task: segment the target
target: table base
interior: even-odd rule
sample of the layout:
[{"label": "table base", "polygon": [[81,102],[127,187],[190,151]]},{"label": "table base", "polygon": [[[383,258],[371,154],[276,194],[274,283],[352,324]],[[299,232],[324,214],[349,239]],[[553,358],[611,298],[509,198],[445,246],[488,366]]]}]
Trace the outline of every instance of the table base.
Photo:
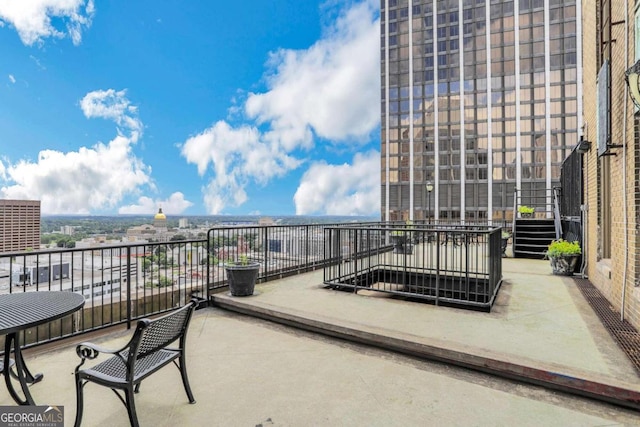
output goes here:
[{"label": "table base", "polygon": [[[3,374],[4,368],[4,360],[2,359],[0,359],[0,375]],[[9,359],[9,368],[11,368],[15,363],[13,359]],[[10,370],[9,372],[13,375],[16,375]]]},{"label": "table base", "polygon": [[[2,365],[2,372],[5,378],[5,383],[11,396],[18,405],[36,405],[32,397],[28,388],[28,384],[35,384],[43,379],[43,374],[39,374],[33,375],[25,364],[22,354],[19,338],[19,333],[11,333],[6,336],[5,343],[5,358]],[[19,382],[24,398],[19,395],[14,386],[11,377]],[[16,360],[6,358],[12,351]]]}]

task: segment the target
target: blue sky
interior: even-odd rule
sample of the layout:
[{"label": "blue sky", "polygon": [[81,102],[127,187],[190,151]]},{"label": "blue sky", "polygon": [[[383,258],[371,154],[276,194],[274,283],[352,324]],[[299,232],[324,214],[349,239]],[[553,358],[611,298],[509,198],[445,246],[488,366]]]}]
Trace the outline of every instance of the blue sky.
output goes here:
[{"label": "blue sky", "polygon": [[378,215],[380,208],[380,93],[379,2],[375,0],[290,0],[202,1],[0,0],[0,198],[41,200],[42,214],[148,214],[160,208],[169,215],[234,214],[281,215]]}]

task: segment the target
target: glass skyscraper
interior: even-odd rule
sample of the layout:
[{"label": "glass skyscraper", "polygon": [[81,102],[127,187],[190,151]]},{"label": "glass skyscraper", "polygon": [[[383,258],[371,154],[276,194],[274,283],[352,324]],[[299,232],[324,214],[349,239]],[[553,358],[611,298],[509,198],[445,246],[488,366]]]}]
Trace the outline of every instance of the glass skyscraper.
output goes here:
[{"label": "glass skyscraper", "polygon": [[[510,219],[513,213],[514,189],[547,191],[550,203],[551,188],[558,185],[561,163],[577,142],[582,124],[581,77],[581,2],[572,0],[381,0],[381,36],[382,122],[381,148],[382,220],[414,220],[429,219],[479,221]],[[433,191],[427,191],[427,183],[433,184]]]}]

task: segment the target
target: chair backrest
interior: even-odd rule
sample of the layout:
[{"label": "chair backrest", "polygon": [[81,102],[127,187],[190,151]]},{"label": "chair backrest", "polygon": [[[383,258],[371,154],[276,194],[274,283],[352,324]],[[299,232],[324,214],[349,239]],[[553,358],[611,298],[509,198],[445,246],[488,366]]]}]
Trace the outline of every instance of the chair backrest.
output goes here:
[{"label": "chair backrest", "polygon": [[134,355],[134,359],[139,359],[157,351],[165,347],[180,338],[184,337],[193,312],[197,304],[197,300],[193,300],[183,307],[175,310],[166,315],[156,319],[143,319],[139,321],[130,348],[130,357]]}]

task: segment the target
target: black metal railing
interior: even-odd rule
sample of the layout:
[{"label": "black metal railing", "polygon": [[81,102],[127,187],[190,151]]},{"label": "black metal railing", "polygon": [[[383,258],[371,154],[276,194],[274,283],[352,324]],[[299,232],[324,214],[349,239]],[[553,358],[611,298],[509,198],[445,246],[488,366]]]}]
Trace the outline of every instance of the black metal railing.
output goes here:
[{"label": "black metal railing", "polygon": [[[207,261],[209,265],[207,269],[207,279],[209,295],[217,290],[228,286],[225,267],[227,263],[243,260],[260,263],[260,268],[257,280],[259,283],[322,268],[327,261],[324,253],[325,241],[324,228],[339,225],[338,223],[326,224],[243,226],[219,227],[210,229],[207,234]],[[380,224],[376,222],[363,224]]]},{"label": "black metal railing", "polygon": [[242,256],[261,263],[260,281],[266,281],[319,268],[324,265],[324,227],[336,223],[305,225],[222,227],[209,230],[207,239],[169,242],[103,246],[84,248],[43,250],[0,254],[0,293],[51,291],[82,293],[86,301],[83,310],[71,316],[25,332],[24,341],[28,346],[47,342],[91,331],[121,324],[131,325],[137,319],[165,312],[185,304],[193,297],[208,299],[211,293],[227,286],[224,263]]},{"label": "black metal railing", "polygon": [[562,162],[560,176],[561,198],[559,199],[560,203],[560,213],[564,219],[571,219],[575,221],[579,221],[581,216],[581,207],[583,203],[583,154],[574,149]]},{"label": "black metal railing", "polygon": [[559,240],[563,235],[561,214],[560,211],[561,188],[555,186],[553,190],[554,212],[554,216],[553,214],[555,232],[556,236],[554,237]]},{"label": "black metal railing", "polygon": [[426,226],[413,224],[409,226],[390,225],[374,227],[366,226],[362,227],[344,226],[326,228],[326,259],[332,261],[324,269],[324,283],[333,288],[355,291],[365,289],[432,301],[436,304],[444,303],[490,310],[502,280],[501,228],[484,225],[448,225]]},{"label": "black metal railing", "polygon": [[[83,309],[74,315],[24,332],[24,342],[30,346],[117,325],[131,326],[137,319],[162,313],[185,304],[194,296],[206,300],[211,294],[227,287],[224,263],[243,257],[261,263],[260,275],[258,280],[262,282],[317,269],[336,262],[328,252],[325,228],[341,225],[333,223],[305,225],[222,227],[209,230],[206,240],[194,240],[32,251],[0,254],[0,293],[51,291],[82,293],[86,301]],[[460,238],[453,228],[450,236],[441,229],[431,237],[425,234],[415,240],[436,238],[447,242],[443,248],[455,242],[466,242],[471,237]],[[361,242],[369,253],[388,252],[393,248],[389,241],[380,242],[371,247],[369,239]],[[357,223],[357,229],[395,226],[377,223]],[[441,261],[449,264],[459,262],[445,256]],[[499,259],[499,235],[496,250]],[[478,242],[487,237],[471,239]]]},{"label": "black metal railing", "polygon": [[120,324],[126,324],[129,328],[134,320],[167,311],[187,303],[192,296],[206,295],[206,240],[196,240],[98,247],[7,253],[0,254],[0,293],[50,291],[75,292],[84,295],[85,305],[82,311],[74,315],[25,332],[24,342],[29,345],[52,341],[69,336]]},{"label": "black metal railing", "polygon": [[524,218],[523,214],[520,212],[520,208],[524,206],[535,209],[531,217],[538,218],[551,218],[553,215],[553,189],[541,188],[528,186],[531,188],[523,189],[514,189],[514,218]]},{"label": "black metal railing", "polygon": [[583,185],[583,158],[581,153],[574,149],[568,157],[563,162],[561,168],[561,188],[559,196],[560,210],[560,215],[562,227],[561,237],[570,241],[579,241],[580,245],[583,246],[583,212],[582,207],[584,202]]}]

